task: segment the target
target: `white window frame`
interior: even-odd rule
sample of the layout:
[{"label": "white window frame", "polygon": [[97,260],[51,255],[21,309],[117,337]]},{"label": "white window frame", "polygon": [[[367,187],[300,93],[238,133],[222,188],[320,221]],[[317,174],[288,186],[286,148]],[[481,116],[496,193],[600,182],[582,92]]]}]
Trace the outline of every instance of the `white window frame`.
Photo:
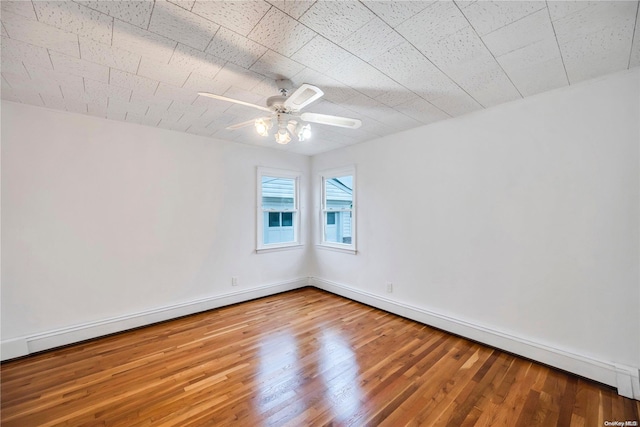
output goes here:
[{"label": "white window frame", "polygon": [[[268,252],[268,251],[294,248],[302,246],[300,239],[301,234],[300,189],[300,185],[302,173],[296,171],[259,167],[257,169],[257,190],[256,217],[257,221],[256,238],[256,252]],[[281,178],[294,179],[294,206],[292,210],[283,210],[263,209],[262,204],[262,177],[265,176]],[[294,240],[291,242],[264,244],[264,227],[268,225],[264,223],[264,212],[293,212],[293,222]]]},{"label": "white window frame", "polygon": [[[318,247],[355,254],[357,253],[357,215],[356,192],[357,185],[356,170],[355,166],[338,168],[322,171],[320,174],[320,190],[319,233]],[[337,177],[347,175],[352,175],[352,205],[351,209],[327,209],[326,204],[326,180]],[[330,242],[325,240],[326,233],[325,232],[325,214],[329,212],[351,212],[351,244],[344,243]]]}]

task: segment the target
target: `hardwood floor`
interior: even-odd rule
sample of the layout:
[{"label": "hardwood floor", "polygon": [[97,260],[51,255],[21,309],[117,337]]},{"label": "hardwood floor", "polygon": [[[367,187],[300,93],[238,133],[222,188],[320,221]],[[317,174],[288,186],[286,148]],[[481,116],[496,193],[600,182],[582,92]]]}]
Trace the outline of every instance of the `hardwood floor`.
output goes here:
[{"label": "hardwood floor", "polygon": [[109,425],[136,426],[246,425],[250,426],[363,425],[495,426],[603,426],[605,421],[639,421],[640,402],[620,397],[615,390],[322,291],[306,288],[167,322],[1,364],[1,426]]}]

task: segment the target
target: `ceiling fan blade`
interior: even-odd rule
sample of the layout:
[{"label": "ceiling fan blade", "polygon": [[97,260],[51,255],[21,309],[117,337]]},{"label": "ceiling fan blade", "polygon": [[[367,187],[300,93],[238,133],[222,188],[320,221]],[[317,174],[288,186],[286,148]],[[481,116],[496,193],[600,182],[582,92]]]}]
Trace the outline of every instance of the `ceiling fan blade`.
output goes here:
[{"label": "ceiling fan blade", "polygon": [[247,121],[243,122],[228,126],[226,129],[227,130],[234,130],[251,125],[255,123],[256,119],[254,119]]},{"label": "ceiling fan blade", "polygon": [[305,112],[307,113],[301,113],[300,117],[303,121],[347,128],[356,129],[360,127],[362,123],[359,119],[348,118],[336,116]]},{"label": "ceiling fan blade", "polygon": [[287,97],[286,101],[284,102],[284,106],[292,110],[298,111],[316,100],[324,95],[324,92],[322,90],[315,86],[305,83],[298,88],[294,93]]},{"label": "ceiling fan blade", "polygon": [[263,111],[272,112],[272,110],[266,107],[261,106],[254,104],[231,98],[226,97],[205,92],[199,92],[198,95],[209,97],[215,99],[234,103],[254,108],[258,109]]}]

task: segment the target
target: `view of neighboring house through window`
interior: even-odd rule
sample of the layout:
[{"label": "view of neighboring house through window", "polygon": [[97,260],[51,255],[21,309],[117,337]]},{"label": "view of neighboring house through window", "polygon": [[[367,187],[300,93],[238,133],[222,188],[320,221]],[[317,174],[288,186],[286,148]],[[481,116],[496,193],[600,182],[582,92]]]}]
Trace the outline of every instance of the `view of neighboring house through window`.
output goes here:
[{"label": "view of neighboring house through window", "polygon": [[351,169],[338,174],[324,174],[322,178],[322,245],[355,250],[355,227],[354,204],[354,171]]},{"label": "view of neighboring house through window", "polygon": [[294,173],[283,171],[268,170],[259,168],[259,198],[258,202],[259,208],[258,217],[258,249],[265,249],[277,247],[298,245],[298,186],[299,176]]}]

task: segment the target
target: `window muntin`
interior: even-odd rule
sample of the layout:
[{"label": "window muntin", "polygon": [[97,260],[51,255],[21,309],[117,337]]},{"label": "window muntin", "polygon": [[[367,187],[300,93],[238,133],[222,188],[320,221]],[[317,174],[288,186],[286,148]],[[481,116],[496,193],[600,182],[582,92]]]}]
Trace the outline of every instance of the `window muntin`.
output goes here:
[{"label": "window muntin", "polygon": [[299,214],[298,205],[299,183],[299,174],[292,172],[258,168],[258,227],[257,250],[293,246],[297,246],[299,242]]},{"label": "window muntin", "polygon": [[355,178],[355,171],[351,169],[346,170],[329,172],[322,174],[322,203],[321,221],[322,225],[321,234],[321,245],[351,250],[355,251],[355,214],[354,210],[355,194],[354,190]]}]

